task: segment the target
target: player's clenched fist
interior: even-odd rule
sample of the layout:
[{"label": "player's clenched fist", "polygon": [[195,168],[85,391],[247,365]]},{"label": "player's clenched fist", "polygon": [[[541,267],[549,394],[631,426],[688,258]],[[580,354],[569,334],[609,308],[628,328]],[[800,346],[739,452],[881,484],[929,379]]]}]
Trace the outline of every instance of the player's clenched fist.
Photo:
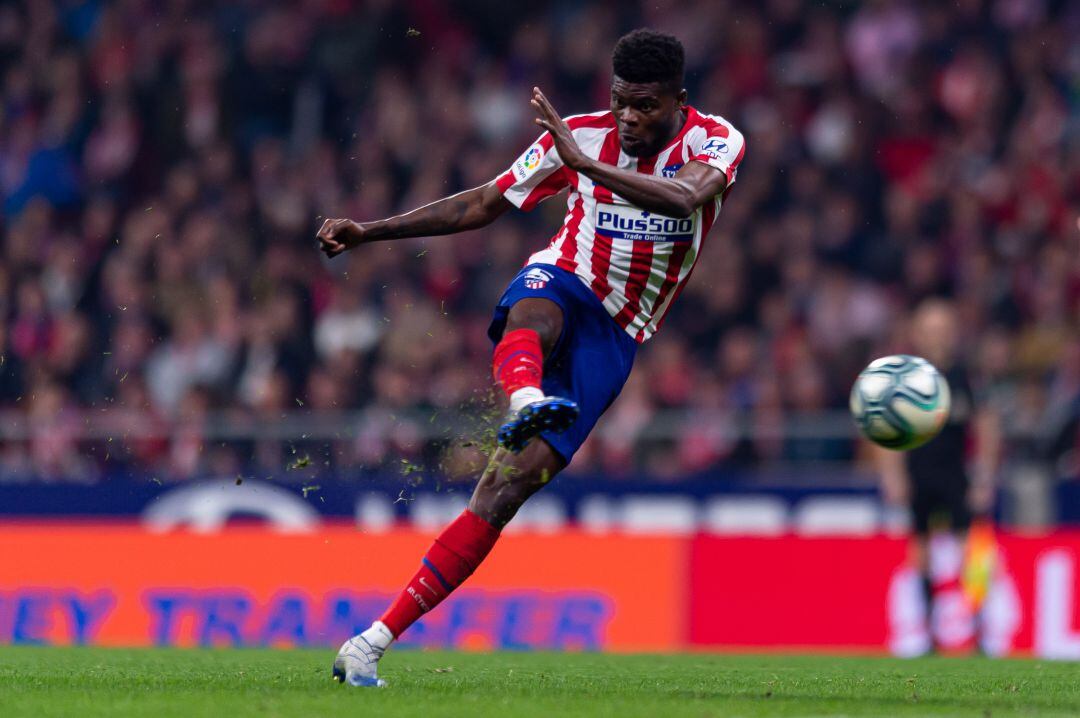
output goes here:
[{"label": "player's clenched fist", "polygon": [[320,248],[327,256],[332,258],[345,251],[354,248],[365,241],[365,232],[363,226],[349,219],[326,219],[317,234],[317,238],[320,244]]}]

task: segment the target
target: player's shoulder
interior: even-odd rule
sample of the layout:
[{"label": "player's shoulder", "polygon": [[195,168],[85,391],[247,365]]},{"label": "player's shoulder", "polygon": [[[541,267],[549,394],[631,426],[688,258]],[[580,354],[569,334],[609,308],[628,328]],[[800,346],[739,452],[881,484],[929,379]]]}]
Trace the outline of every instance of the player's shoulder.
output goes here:
[{"label": "player's shoulder", "polygon": [[571,115],[563,118],[571,130],[586,129],[607,129],[614,128],[616,124],[613,113],[609,110],[590,113]]},{"label": "player's shoulder", "polygon": [[706,113],[696,108],[690,107],[689,120],[695,127],[701,127],[711,136],[729,137],[741,142],[744,138],[741,132],[727,119],[719,115]]}]

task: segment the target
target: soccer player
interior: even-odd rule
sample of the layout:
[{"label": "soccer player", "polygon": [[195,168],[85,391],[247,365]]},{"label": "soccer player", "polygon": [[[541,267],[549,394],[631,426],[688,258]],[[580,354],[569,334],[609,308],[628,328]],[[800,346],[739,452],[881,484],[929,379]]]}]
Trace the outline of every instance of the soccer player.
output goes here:
[{"label": "soccer player", "polygon": [[437,537],[404,590],[378,621],[343,645],[333,665],[333,677],[354,686],[381,686],[376,664],[392,641],[457,588],[479,566],[522,504],[565,467],[626,382],[638,345],[653,335],[688,278],[744,154],[744,138],[728,121],[689,107],[683,86],[684,52],[680,41],[669,35],[642,29],[622,37],[614,47],[610,110],[562,118],[538,87],[530,100],[543,133],[506,172],[491,182],[389,219],[359,223],[346,219],[326,219],[317,235],[322,249],[329,257],[374,241],[447,234],[484,227],[513,206],[528,211],[547,198],[568,189],[566,219],[547,247],[534,254],[501,296],[489,332],[494,343],[493,376],[509,399],[509,414],[497,437],[500,445],[480,479],[466,510]]},{"label": "soccer player", "polygon": [[[991,510],[994,497],[994,477],[1000,454],[1000,431],[996,414],[985,406],[977,406],[966,369],[959,357],[959,323],[954,305],[944,299],[927,299],[917,307],[912,317],[910,331],[912,344],[916,352],[935,365],[949,384],[951,399],[950,415],[940,434],[927,444],[907,452],[879,450],[882,484],[886,500],[894,504],[907,503],[913,520],[911,560],[920,577],[930,651],[935,643],[932,619],[934,588],[929,551],[929,538],[932,529],[940,525],[962,542],[966,541],[973,518],[985,518]],[[972,472],[968,471],[968,447],[974,444]],[[968,561],[973,557],[969,545]]]}]

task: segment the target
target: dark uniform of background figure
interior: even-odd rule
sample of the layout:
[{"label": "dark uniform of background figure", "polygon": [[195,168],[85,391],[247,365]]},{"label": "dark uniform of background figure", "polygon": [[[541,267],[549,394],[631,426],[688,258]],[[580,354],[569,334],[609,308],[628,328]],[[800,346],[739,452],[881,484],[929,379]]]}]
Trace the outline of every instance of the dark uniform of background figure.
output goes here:
[{"label": "dark uniform of background figure", "polygon": [[954,532],[965,532],[970,526],[972,514],[968,499],[970,487],[967,465],[967,454],[974,411],[974,401],[966,369],[958,364],[947,369],[939,368],[948,383],[951,395],[951,406],[949,418],[938,436],[926,444],[904,454],[910,487],[909,504],[911,510],[913,531],[918,535],[928,535],[932,520],[944,522]]},{"label": "dark uniform of background figure", "polygon": [[940,299],[930,299],[919,305],[913,314],[910,325],[910,342],[914,353],[930,361],[944,376],[950,386],[951,402],[950,416],[939,435],[923,446],[906,453],[879,449],[883,493],[890,504],[910,507],[912,522],[911,562],[921,576],[928,633],[932,634],[931,617],[933,585],[930,569],[929,538],[930,530],[947,529],[963,542],[974,516],[989,515],[994,496],[993,477],[998,461],[1000,441],[996,416],[987,408],[976,404],[968,375],[960,356],[961,330],[953,303]]}]

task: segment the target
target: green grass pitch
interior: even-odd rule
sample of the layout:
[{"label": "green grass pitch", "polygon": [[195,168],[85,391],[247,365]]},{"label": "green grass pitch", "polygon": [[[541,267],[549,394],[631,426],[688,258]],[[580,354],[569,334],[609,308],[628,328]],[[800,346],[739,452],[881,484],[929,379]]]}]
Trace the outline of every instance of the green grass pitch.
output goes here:
[{"label": "green grass pitch", "polygon": [[391,686],[384,689],[353,689],[332,682],[329,670],[334,651],[200,650],[127,650],[80,648],[0,647],[0,716],[111,716],[226,716],[230,718],[312,716],[514,716],[721,717],[754,716],[1080,716],[1080,664],[1039,661],[942,658],[898,660],[888,658],[709,654],[647,655],[422,652],[402,650],[388,654],[381,669]]}]

